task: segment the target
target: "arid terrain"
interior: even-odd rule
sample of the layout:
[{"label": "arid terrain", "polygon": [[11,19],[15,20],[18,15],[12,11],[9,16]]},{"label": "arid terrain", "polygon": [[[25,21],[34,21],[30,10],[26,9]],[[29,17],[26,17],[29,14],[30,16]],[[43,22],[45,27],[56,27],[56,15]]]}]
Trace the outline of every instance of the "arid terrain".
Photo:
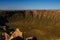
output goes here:
[{"label": "arid terrain", "polygon": [[[0,10],[0,17],[1,15],[0,20],[0,26],[1,24],[5,25],[9,26],[9,27],[14,29],[18,28],[22,31],[24,38],[31,37],[29,36],[34,36],[38,39],[36,40],[59,40],[60,38],[60,10],[13,10],[15,11],[11,10],[13,11],[6,11],[8,10],[4,11],[6,10]],[[2,32],[0,29],[0,34],[1,36],[1,32]],[[4,19],[1,19],[2,16]]]}]

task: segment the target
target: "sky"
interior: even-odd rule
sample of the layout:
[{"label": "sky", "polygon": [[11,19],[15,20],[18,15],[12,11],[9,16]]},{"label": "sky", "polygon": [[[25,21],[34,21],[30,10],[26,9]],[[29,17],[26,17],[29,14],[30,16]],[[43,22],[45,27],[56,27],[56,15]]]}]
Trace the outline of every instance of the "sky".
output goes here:
[{"label": "sky", "polygon": [[46,10],[55,10],[56,8],[56,10],[60,9],[60,0],[0,0],[0,10],[43,10],[41,9]]}]

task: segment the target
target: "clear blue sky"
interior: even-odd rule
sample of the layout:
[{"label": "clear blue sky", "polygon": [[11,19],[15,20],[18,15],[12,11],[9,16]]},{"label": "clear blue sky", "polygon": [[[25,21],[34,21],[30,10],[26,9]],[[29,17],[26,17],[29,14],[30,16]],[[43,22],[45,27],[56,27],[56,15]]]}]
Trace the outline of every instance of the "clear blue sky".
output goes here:
[{"label": "clear blue sky", "polygon": [[0,10],[18,10],[25,9],[23,10],[27,9],[31,9],[29,10],[34,9],[39,9],[37,10],[46,9],[52,9],[50,10],[56,9],[60,9],[60,0],[0,0]]}]

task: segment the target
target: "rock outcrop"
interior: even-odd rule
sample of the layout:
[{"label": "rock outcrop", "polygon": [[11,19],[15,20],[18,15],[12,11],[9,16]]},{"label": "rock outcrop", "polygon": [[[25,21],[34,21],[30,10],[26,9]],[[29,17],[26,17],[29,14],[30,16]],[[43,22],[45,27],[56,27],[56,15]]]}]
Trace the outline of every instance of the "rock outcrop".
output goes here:
[{"label": "rock outcrop", "polygon": [[23,39],[22,32],[17,28],[12,34],[12,35],[7,34],[6,32],[2,33],[2,36],[6,37],[5,38],[5,40],[12,40],[13,38],[20,37],[22,39]]}]

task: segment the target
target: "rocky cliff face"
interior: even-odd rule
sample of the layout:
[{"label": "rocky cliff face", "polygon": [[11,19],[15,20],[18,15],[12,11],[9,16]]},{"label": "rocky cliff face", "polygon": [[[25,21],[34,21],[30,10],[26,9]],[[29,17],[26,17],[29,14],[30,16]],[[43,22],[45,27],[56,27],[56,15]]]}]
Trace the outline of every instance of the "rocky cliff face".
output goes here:
[{"label": "rocky cliff face", "polygon": [[60,19],[59,15],[60,17],[60,11],[58,10],[31,10],[33,11],[28,10],[24,11],[26,12],[26,15],[32,15],[34,17],[38,17],[39,19],[42,18],[47,18],[50,19],[48,18],[55,19]]},{"label": "rocky cliff face", "polygon": [[40,19],[41,18],[45,18],[43,17],[50,18],[54,19],[52,18],[56,19],[54,18],[59,19],[60,19],[60,11],[58,10],[22,10],[18,11],[0,11],[0,15],[7,16],[11,16],[15,14],[16,15],[21,16],[21,15],[25,17],[27,16],[28,18],[28,16],[37,17]]}]

